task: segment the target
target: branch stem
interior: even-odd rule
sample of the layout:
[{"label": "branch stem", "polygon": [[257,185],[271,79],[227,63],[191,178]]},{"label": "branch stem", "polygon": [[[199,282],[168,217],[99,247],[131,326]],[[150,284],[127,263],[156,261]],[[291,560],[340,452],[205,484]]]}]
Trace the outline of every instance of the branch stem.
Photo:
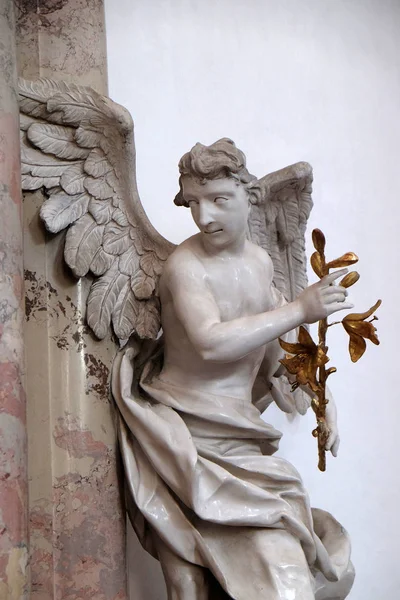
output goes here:
[{"label": "branch stem", "polygon": [[335,322],[330,323],[327,325],[327,329],[328,328],[335,325],[343,323],[341,321],[337,321]]}]

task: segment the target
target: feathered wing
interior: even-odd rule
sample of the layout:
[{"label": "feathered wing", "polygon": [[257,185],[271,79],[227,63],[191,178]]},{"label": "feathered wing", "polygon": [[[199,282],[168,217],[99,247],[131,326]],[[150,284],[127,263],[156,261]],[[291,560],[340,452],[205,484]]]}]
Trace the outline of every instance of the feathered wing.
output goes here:
[{"label": "feathered wing", "polygon": [[305,249],[305,231],[309,215],[313,204],[311,196],[312,190],[312,168],[308,163],[300,162],[267,175],[259,180],[262,193],[262,202],[258,205],[253,205],[249,219],[249,228],[251,240],[265,249],[271,257],[274,267],[274,281],[276,286],[288,302],[293,301],[307,285],[307,267]]},{"label": "feathered wing", "polygon": [[136,185],[133,122],[127,110],[89,88],[63,82],[41,79],[33,82],[20,79],[19,84],[21,132],[22,190],[34,190],[44,187],[49,198],[42,205],[40,214],[48,230],[55,233],[67,228],[64,257],[76,277],[83,277],[90,271],[95,277],[87,302],[87,321],[96,336],[101,339],[105,337],[111,323],[118,338],[125,341],[134,331],[142,338],[156,338],[160,328],[160,314],[158,294],[158,281],[164,262],[175,247],[155,230],[148,219],[141,204]]},{"label": "feathered wing", "polygon": [[[305,232],[308,218],[313,205],[311,196],[313,179],[311,166],[303,161],[262,177],[258,182],[261,188],[261,203],[252,207],[249,219],[249,232],[251,240],[265,249],[272,259],[274,268],[274,283],[287,302],[293,301],[308,284],[305,245]],[[292,395],[285,376],[273,379],[271,391],[272,398],[284,412],[290,412],[295,406],[299,413],[304,414],[310,405],[310,398],[299,388]],[[267,398],[264,406],[269,402]]]}]

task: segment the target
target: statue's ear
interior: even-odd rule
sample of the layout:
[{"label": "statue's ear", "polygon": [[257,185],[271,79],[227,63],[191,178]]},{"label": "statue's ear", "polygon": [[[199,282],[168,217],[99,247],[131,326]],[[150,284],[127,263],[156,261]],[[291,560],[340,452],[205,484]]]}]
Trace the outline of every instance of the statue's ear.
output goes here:
[{"label": "statue's ear", "polygon": [[262,200],[262,192],[261,187],[258,181],[258,180],[253,183],[247,188],[249,197],[249,205],[260,205]]}]

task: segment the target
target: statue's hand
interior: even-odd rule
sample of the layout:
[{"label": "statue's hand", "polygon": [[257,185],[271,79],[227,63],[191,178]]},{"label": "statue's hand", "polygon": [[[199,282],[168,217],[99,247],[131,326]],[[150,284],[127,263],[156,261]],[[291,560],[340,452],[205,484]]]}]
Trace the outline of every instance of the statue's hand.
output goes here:
[{"label": "statue's hand", "polygon": [[326,407],[326,423],[329,430],[329,436],[325,447],[326,451],[330,451],[335,458],[338,453],[340,443],[340,439],[338,431],[337,418],[337,410],[335,401],[328,387],[326,387],[326,396],[329,401]]},{"label": "statue's hand", "polygon": [[325,318],[334,313],[340,310],[353,308],[353,305],[345,302],[347,291],[344,287],[337,285],[333,285],[333,282],[347,273],[348,269],[343,269],[323,277],[320,281],[306,288],[300,295],[296,301],[300,304],[301,309],[304,316],[304,323],[313,323]]},{"label": "statue's hand", "polygon": [[326,451],[330,451],[334,457],[337,457],[338,452],[340,444],[340,437],[338,432],[337,423],[330,423],[327,418],[327,423],[329,431],[329,436],[325,448]]}]

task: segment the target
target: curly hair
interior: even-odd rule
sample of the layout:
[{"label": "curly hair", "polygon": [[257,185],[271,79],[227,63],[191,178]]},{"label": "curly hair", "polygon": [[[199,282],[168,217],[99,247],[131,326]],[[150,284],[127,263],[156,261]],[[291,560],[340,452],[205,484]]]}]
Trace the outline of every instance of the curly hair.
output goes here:
[{"label": "curly hair", "polygon": [[243,152],[237,148],[234,142],[228,138],[223,138],[208,146],[198,143],[187,153],[182,157],[179,163],[179,168],[180,176],[179,181],[180,189],[174,200],[175,205],[189,207],[183,196],[182,183],[182,177],[187,176],[191,177],[203,184],[207,181],[222,178],[232,178],[236,180],[238,185],[242,183],[249,195],[249,201],[253,204],[258,204],[261,199],[261,189],[255,176],[249,173],[246,167],[246,158]]}]

